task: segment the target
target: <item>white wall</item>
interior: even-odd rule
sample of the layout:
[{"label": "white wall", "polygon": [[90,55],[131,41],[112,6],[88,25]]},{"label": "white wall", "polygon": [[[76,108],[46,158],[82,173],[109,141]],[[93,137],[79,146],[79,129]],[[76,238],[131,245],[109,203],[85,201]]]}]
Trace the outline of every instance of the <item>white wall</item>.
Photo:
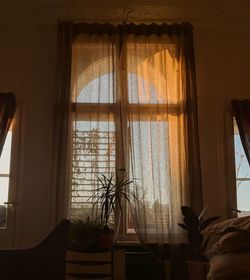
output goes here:
[{"label": "white wall", "polygon": [[52,134],[52,119],[55,91],[54,76],[55,78],[56,40],[56,29],[54,25],[7,24],[0,27],[0,87],[1,91],[10,91],[14,92],[17,98],[18,107],[22,110],[21,122],[20,155],[18,160],[19,168],[17,187],[17,197],[13,199],[17,201],[16,216],[17,220],[16,227],[16,241],[17,245],[22,246],[32,244],[40,239],[48,231],[50,219],[50,189],[51,179],[50,168],[51,164]]},{"label": "white wall", "polygon": [[250,40],[248,34],[249,24],[245,23],[223,23],[218,24],[209,22],[211,23],[194,24],[194,40],[196,60],[196,67],[199,119],[200,143],[201,154],[202,174],[204,205],[208,205],[209,213],[224,217],[230,215],[230,209],[235,206],[235,187],[233,154],[232,129],[232,116],[230,104],[232,99],[237,99],[250,98],[249,80],[250,72]]},{"label": "white wall", "polygon": [[[0,24],[0,91],[12,91],[16,94],[18,103],[22,110],[19,167],[17,190],[16,229],[16,245],[23,247],[33,244],[42,238],[51,228],[50,219],[53,209],[50,204],[51,184],[51,178],[52,124],[53,108],[55,100],[56,35],[56,27],[54,23],[33,23],[20,24],[10,23]],[[201,157],[202,169],[202,178],[204,190],[204,201],[209,207],[209,213],[218,215],[226,216],[230,205],[228,190],[232,187],[231,174],[227,163],[228,159],[226,144],[231,142],[227,138],[226,122],[231,98],[249,98],[250,50],[250,37],[248,33],[248,23],[243,23],[234,26],[222,23],[218,25],[208,22],[194,21],[194,41],[195,47],[199,116]]]}]

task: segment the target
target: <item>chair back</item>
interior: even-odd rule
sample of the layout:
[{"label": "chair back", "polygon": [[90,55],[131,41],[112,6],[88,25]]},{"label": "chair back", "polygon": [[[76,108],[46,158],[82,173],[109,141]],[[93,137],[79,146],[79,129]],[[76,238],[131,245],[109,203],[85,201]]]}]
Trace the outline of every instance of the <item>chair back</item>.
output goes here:
[{"label": "chair back", "polygon": [[0,271],[1,279],[6,280],[19,280],[23,279],[28,280],[61,280],[65,279],[65,256],[67,245],[68,235],[70,226],[70,222],[67,220],[62,220],[48,236],[35,247],[27,249],[20,249],[0,250]]}]

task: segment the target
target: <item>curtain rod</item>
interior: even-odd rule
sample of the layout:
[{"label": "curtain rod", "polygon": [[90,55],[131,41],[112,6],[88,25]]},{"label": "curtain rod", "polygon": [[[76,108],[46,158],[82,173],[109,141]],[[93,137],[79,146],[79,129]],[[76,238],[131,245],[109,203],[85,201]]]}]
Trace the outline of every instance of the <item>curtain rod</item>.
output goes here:
[{"label": "curtain rod", "polygon": [[191,24],[187,22],[170,24],[166,23],[160,24],[153,23],[149,24],[140,24],[128,23],[124,22],[121,24],[114,25],[109,23],[102,24],[98,23],[71,23],[73,26],[74,34],[77,35],[82,33],[93,34],[101,34],[105,33],[110,34],[119,33],[121,32],[132,33],[136,35],[149,35],[153,34],[158,35],[164,34],[173,35],[178,35],[182,33],[186,30],[192,30],[193,28]]}]

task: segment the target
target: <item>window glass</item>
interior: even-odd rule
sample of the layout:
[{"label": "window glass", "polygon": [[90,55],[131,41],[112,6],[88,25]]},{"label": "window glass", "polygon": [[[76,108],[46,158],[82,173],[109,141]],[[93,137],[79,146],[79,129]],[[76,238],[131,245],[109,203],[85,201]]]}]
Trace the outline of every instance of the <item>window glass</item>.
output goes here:
[{"label": "window glass", "polygon": [[[75,128],[73,142],[72,180],[71,201],[70,209],[71,218],[74,219],[90,216],[93,205],[90,198],[93,196],[93,191],[98,190],[98,182],[97,177],[104,173],[108,178],[111,172],[115,173],[115,130],[114,121],[112,121],[112,114],[107,114],[108,116],[103,114],[104,120],[94,121],[93,120],[79,121],[75,122]],[[105,121],[105,117],[109,117],[110,121]]]},{"label": "window glass", "polygon": [[[93,80],[89,83],[82,89],[77,97],[77,102],[80,103],[113,103],[114,101],[114,95],[112,91],[113,86],[114,82],[113,74],[109,73],[101,76]],[[100,95],[99,96],[100,89],[102,90],[102,94]]]},{"label": "window glass", "polygon": [[235,164],[236,180],[237,202],[237,209],[241,211],[242,211],[241,215],[250,214],[250,168],[242,145],[236,121],[234,121],[234,135],[235,157]]},{"label": "window glass", "polygon": [[12,131],[9,131],[6,138],[1,157],[0,158],[0,228],[4,228],[6,227],[7,217],[7,207],[4,203],[8,201],[9,187],[10,166],[11,149]]}]

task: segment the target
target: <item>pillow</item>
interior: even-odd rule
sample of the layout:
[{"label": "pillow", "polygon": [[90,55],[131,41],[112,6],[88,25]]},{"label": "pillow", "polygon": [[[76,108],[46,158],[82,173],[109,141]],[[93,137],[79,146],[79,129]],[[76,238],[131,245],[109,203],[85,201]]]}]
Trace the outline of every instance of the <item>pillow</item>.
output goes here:
[{"label": "pillow", "polygon": [[237,230],[241,230],[250,231],[250,216],[245,216],[243,217],[230,219],[220,222],[208,227],[208,228],[204,230],[204,233],[209,234],[223,234],[232,231]]},{"label": "pillow", "polygon": [[250,279],[250,252],[244,252],[242,253],[231,253],[219,255],[214,256],[210,261],[209,264],[209,271],[207,276],[207,280],[227,280],[246,279]]},{"label": "pillow", "polygon": [[209,259],[213,257],[215,255],[238,252],[250,251],[250,232],[241,230],[242,231],[236,231],[227,233],[222,236],[217,243],[215,243],[213,247],[209,250],[207,251],[206,255]]},{"label": "pillow", "polygon": [[206,247],[205,255],[206,255],[208,251],[212,248],[214,244],[218,242],[221,237],[225,234],[229,232],[242,230],[250,232],[250,216],[244,216],[244,217],[229,219],[230,220],[225,220],[221,222],[215,224],[208,227],[203,231],[204,239],[204,240],[208,240],[208,243]]}]

